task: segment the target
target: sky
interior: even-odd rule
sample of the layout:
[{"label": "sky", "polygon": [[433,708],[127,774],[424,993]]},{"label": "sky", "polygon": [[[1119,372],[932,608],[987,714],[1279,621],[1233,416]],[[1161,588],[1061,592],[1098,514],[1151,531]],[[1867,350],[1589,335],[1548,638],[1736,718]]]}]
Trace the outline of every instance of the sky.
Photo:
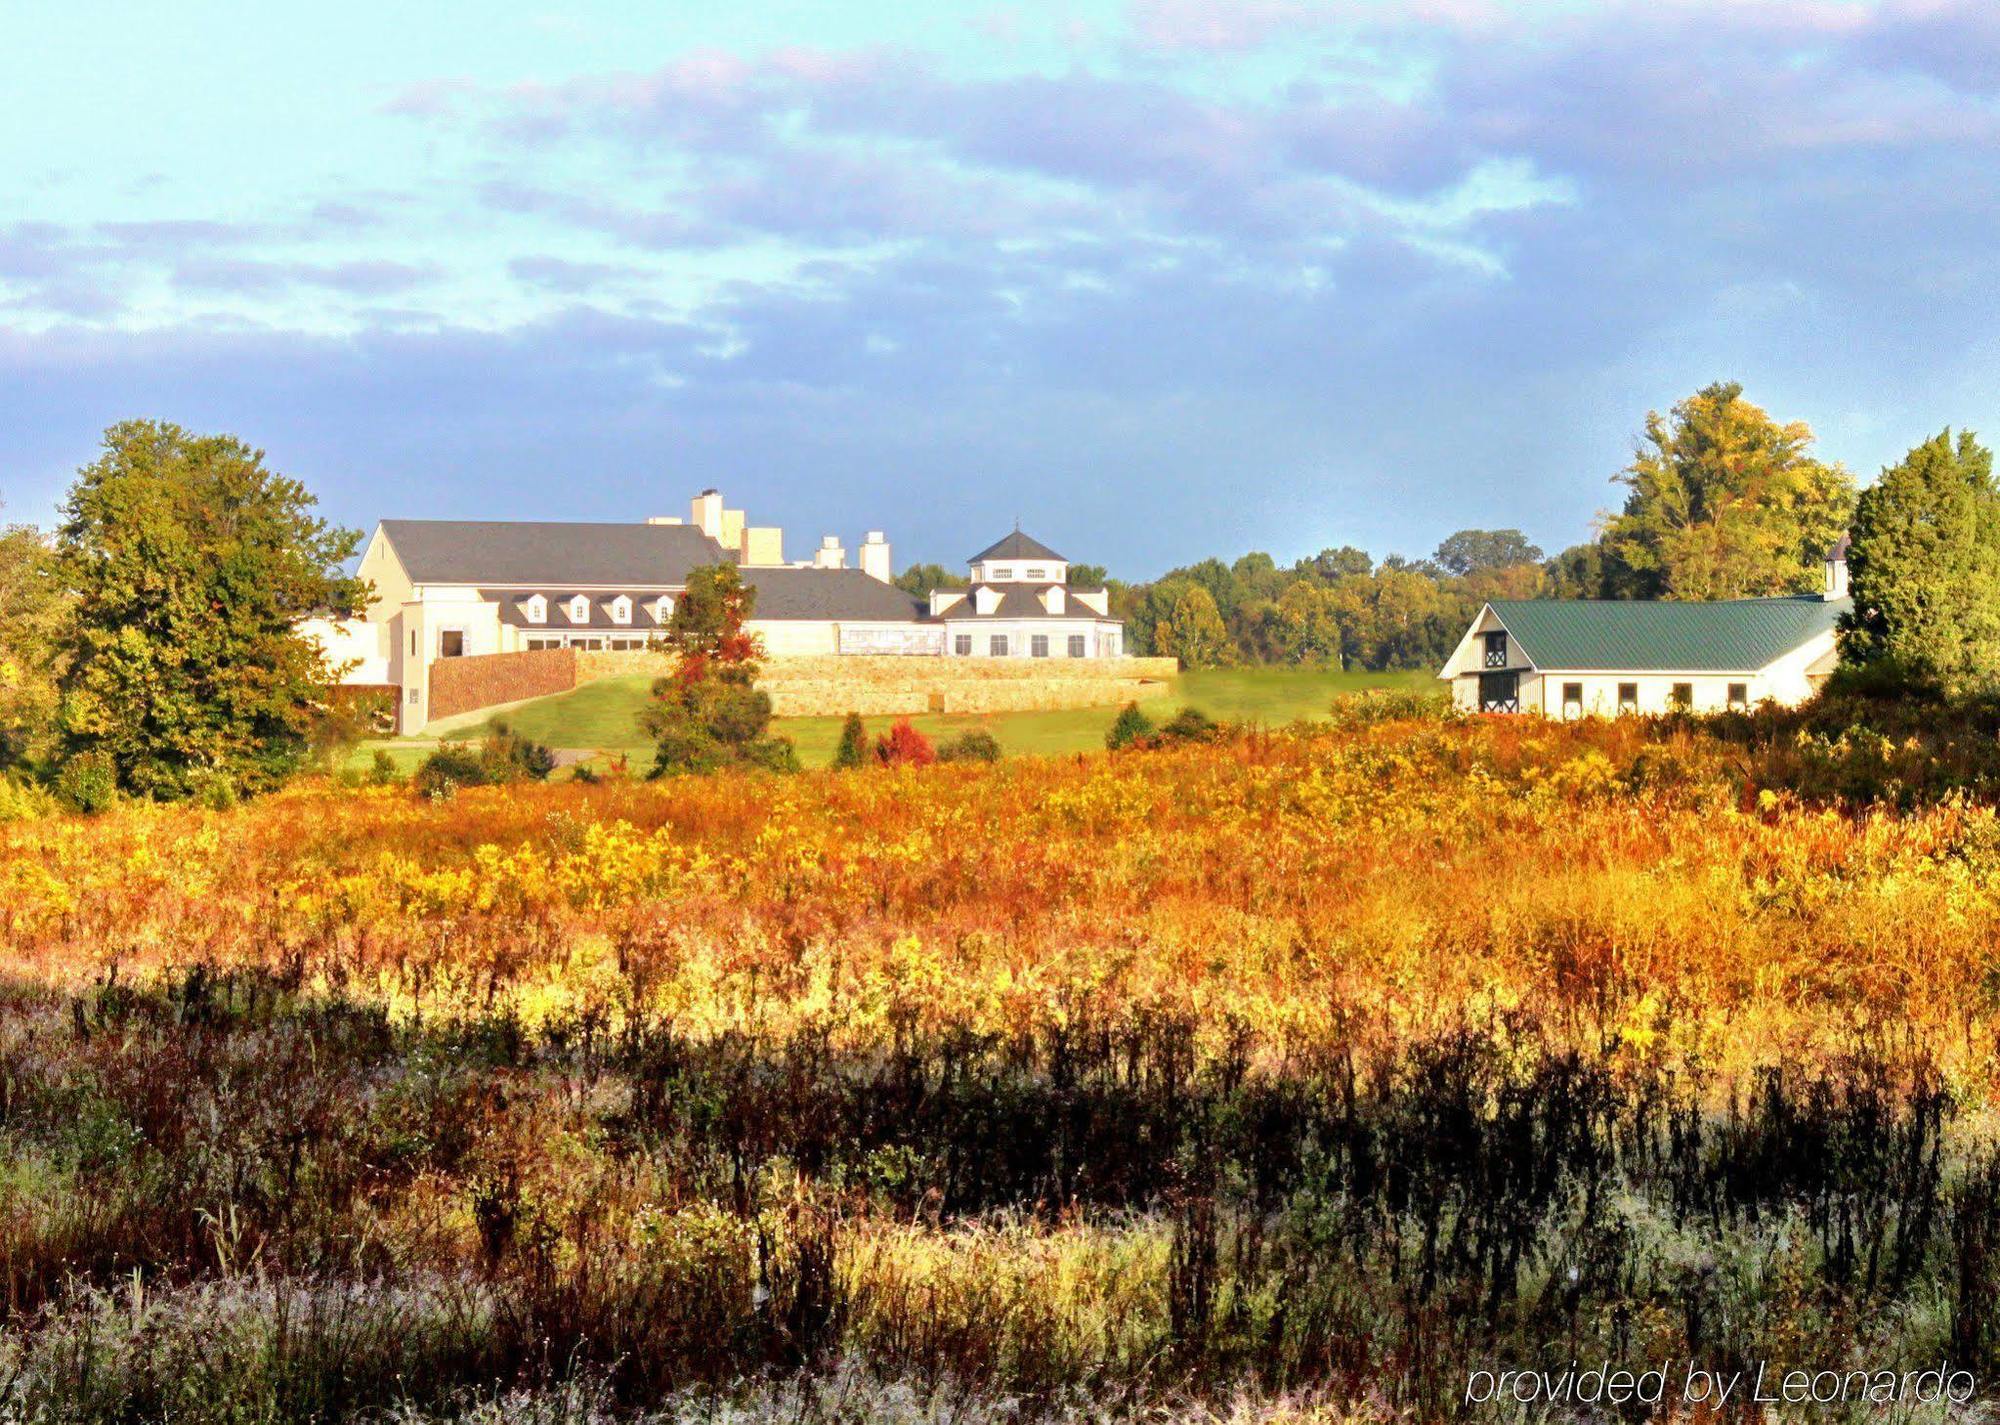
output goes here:
[{"label": "sky", "polygon": [[1263,549],[1285,562],[1340,543],[1418,556],[1459,527],[1519,527],[1551,550],[1586,537],[1647,414],[1722,378],[1783,420],[1803,420],[1863,480],[1945,424],[2000,433],[2000,7],[1987,0],[1108,0],[1067,6],[754,0],[701,6],[606,0],[359,0],[309,8],[224,0],[0,0],[0,519],[46,524],[107,424],[140,415],[243,436],[353,527],[386,517],[634,519],[675,512],[711,484],[804,556],[822,535],[887,531],[898,560],[957,564],[1016,523],[1070,556],[1135,580],[1202,557]]}]

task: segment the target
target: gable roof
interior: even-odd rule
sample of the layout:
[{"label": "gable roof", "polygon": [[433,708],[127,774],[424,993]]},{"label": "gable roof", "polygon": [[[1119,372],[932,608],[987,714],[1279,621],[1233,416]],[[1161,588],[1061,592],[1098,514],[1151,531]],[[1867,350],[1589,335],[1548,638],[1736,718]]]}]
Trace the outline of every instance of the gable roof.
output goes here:
[{"label": "gable roof", "polygon": [[1052,585],[1031,586],[991,584],[984,587],[1003,591],[992,612],[979,614],[973,592],[968,589],[966,598],[948,605],[935,616],[941,621],[1043,619],[1080,619],[1109,622],[1117,621],[1076,599],[1072,590],[1065,599],[1063,613],[1051,615],[1041,598]]},{"label": "gable roof", "polygon": [[1836,626],[1839,617],[1853,606],[1851,599],[1828,600],[1813,596],[1709,602],[1546,600],[1494,600],[1488,605],[1534,667],[1546,671],[1627,671],[1754,672]]},{"label": "gable roof", "polygon": [[924,602],[891,584],[885,583],[858,569],[830,569],[775,567],[747,567],[740,570],[742,582],[757,591],[750,620],[831,619],[910,621],[920,618],[925,610]]},{"label": "gable roof", "polygon": [[469,521],[392,519],[380,525],[413,584],[679,587],[693,568],[733,562],[720,545],[695,526],[622,523]]},{"label": "gable roof", "polygon": [[978,563],[993,559],[1038,559],[1067,562],[1062,555],[1017,529],[983,551],[972,556],[968,563]]}]

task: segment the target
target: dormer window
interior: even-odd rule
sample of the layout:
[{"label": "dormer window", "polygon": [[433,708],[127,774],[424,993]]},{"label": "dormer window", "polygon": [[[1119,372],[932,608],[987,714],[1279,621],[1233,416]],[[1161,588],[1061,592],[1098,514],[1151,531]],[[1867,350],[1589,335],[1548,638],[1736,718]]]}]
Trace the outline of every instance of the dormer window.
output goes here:
[{"label": "dormer window", "polygon": [[586,596],[576,595],[569,601],[567,611],[570,621],[574,624],[583,624],[588,622],[589,616],[589,602]]},{"label": "dormer window", "polygon": [[523,605],[524,618],[531,624],[544,624],[547,619],[547,601],[544,596],[537,594],[526,600]]},{"label": "dormer window", "polygon": [[674,608],[674,602],[672,597],[668,595],[661,595],[655,600],[653,613],[655,622],[664,627],[671,618]]},{"label": "dormer window", "polygon": [[610,603],[610,615],[614,623],[623,625],[632,623],[632,601],[628,596],[620,595]]}]

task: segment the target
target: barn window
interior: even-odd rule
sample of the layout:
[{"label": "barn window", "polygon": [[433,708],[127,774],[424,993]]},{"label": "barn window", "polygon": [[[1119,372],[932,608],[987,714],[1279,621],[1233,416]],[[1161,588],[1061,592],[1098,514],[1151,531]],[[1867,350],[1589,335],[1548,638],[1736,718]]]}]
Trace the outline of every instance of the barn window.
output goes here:
[{"label": "barn window", "polygon": [[1503,631],[1484,634],[1484,666],[1491,668],[1505,668],[1509,660],[1507,634]]},{"label": "barn window", "polygon": [[1618,683],[1617,698],[1619,712],[1636,712],[1638,708],[1638,685],[1634,682]]},{"label": "barn window", "polygon": [[1747,683],[1737,682],[1727,684],[1727,703],[1730,708],[1741,709],[1747,708]]},{"label": "barn window", "polygon": [[1678,682],[1671,685],[1670,703],[1673,708],[1684,711],[1692,708],[1693,700],[1693,684],[1686,682]]}]

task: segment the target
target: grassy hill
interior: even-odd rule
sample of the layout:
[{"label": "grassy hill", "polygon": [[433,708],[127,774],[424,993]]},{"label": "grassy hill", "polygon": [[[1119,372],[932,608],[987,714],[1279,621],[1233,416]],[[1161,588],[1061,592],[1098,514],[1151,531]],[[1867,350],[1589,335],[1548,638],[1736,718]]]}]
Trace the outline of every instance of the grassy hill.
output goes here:
[{"label": "grassy hill", "polygon": [[[1426,688],[1435,684],[1429,671],[1353,672],[1292,668],[1252,668],[1189,672],[1176,677],[1169,695],[1145,705],[1158,718],[1190,704],[1218,718],[1280,724],[1324,716],[1336,694],[1374,688]],[[519,733],[558,748],[625,752],[637,761],[650,760],[651,746],[637,727],[637,717],[648,697],[651,680],[645,676],[598,680],[570,692],[524,703],[499,715]],[[1117,710],[1115,706],[1068,711],[914,716],[909,720],[928,736],[944,739],[975,728],[990,732],[1007,754],[1058,754],[1099,748]],[[825,717],[781,719],[775,729],[794,740],[806,766],[823,765],[832,758],[842,719]],[[495,719],[484,710],[438,723],[425,736],[477,736]],[[870,733],[886,729],[896,718],[868,718]],[[415,747],[390,743],[391,751],[415,757]]]}]

